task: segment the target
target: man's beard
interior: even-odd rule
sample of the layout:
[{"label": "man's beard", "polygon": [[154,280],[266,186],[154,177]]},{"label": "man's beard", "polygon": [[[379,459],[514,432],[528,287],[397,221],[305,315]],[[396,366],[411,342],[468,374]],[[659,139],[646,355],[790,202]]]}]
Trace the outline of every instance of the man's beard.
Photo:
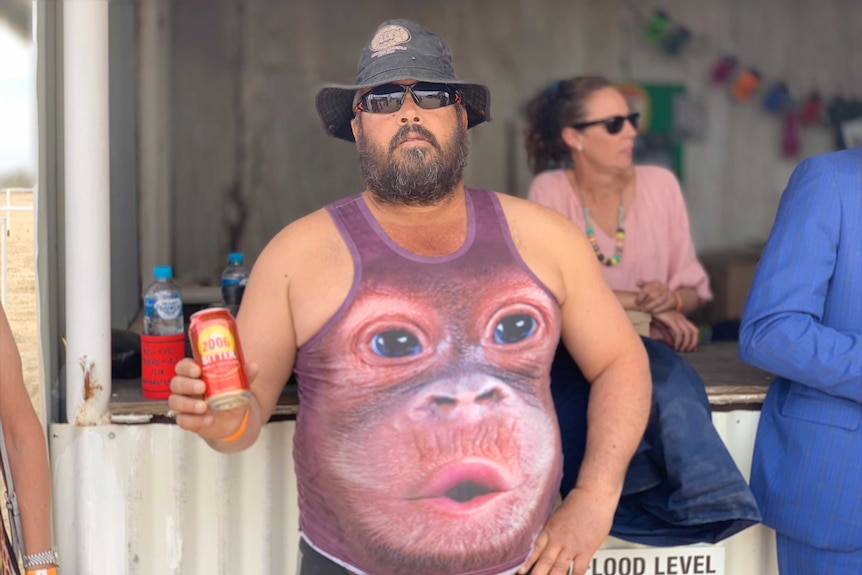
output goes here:
[{"label": "man's beard", "polygon": [[[394,205],[432,205],[447,197],[461,181],[469,150],[466,128],[459,120],[455,133],[444,150],[434,135],[421,125],[404,125],[392,139],[387,152],[365,139],[360,122],[357,139],[360,167],[370,191],[382,202]],[[425,147],[404,148],[397,152],[398,145],[411,134],[415,134],[427,140],[435,150],[429,150]]]}]

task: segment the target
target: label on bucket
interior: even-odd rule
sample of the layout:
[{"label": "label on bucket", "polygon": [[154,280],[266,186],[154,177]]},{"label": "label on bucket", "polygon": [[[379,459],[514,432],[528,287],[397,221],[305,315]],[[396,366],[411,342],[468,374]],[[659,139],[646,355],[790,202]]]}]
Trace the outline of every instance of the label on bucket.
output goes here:
[{"label": "label on bucket", "polygon": [[170,382],[175,373],[176,363],[185,357],[185,337],[183,333],[165,336],[141,335],[142,377],[142,393],[145,398],[154,399],[167,399],[170,394]]}]

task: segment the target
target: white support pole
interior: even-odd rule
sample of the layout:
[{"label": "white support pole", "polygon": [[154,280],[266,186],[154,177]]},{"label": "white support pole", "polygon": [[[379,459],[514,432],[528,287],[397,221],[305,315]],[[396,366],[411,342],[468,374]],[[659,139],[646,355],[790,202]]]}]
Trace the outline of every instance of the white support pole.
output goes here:
[{"label": "white support pole", "polygon": [[108,18],[109,0],[64,0],[64,34],[65,204],[66,362],[66,409],[68,421],[78,425],[96,425],[108,423],[107,407],[111,392],[110,249],[109,140],[109,35]]}]

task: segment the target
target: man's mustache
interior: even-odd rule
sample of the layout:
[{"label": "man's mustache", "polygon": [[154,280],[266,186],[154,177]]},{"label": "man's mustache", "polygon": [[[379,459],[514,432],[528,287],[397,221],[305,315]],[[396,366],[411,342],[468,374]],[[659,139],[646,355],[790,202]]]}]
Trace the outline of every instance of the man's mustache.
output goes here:
[{"label": "man's mustache", "polygon": [[397,146],[408,138],[410,135],[415,134],[428,141],[432,146],[438,150],[441,150],[440,146],[435,136],[428,130],[420,125],[413,124],[411,125],[406,125],[399,129],[393,138],[390,145],[390,151],[394,151]]}]

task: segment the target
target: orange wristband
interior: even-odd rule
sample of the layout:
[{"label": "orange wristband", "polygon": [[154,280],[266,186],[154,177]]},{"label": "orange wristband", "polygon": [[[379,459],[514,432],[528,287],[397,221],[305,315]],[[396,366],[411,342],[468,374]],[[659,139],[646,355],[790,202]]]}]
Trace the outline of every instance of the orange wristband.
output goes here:
[{"label": "orange wristband", "polygon": [[239,427],[234,433],[226,437],[220,439],[220,441],[225,442],[231,442],[236,440],[243,435],[247,427],[250,413],[250,408],[246,408],[245,414]]},{"label": "orange wristband", "polygon": [[681,313],[683,306],[683,301],[681,296],[678,291],[674,291],[671,293],[673,293],[677,301],[676,311]]},{"label": "orange wristband", "polygon": [[52,566],[41,567],[37,568],[30,568],[25,570],[25,575],[57,575],[57,567],[52,565]]}]

